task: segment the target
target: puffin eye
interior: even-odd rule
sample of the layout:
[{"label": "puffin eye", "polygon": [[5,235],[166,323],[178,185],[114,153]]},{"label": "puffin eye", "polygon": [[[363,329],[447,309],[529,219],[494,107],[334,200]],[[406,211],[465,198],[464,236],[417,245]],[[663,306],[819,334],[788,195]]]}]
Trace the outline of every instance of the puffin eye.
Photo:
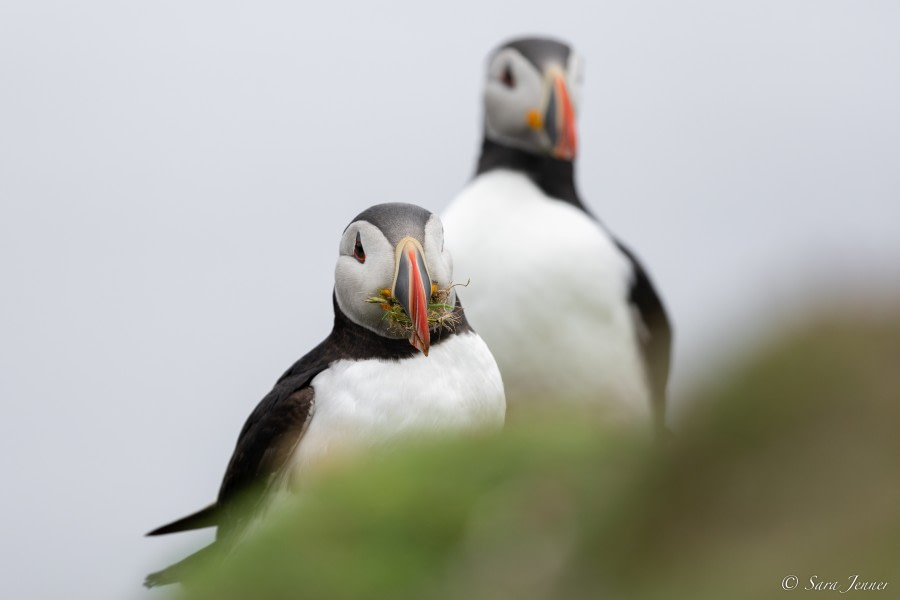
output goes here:
[{"label": "puffin eye", "polygon": [[512,89],[515,85],[515,81],[510,65],[507,63],[501,76],[501,82],[507,87]]},{"label": "puffin eye", "polygon": [[357,233],[353,255],[359,263],[364,263],[366,258],[365,252],[361,241],[359,231]]}]

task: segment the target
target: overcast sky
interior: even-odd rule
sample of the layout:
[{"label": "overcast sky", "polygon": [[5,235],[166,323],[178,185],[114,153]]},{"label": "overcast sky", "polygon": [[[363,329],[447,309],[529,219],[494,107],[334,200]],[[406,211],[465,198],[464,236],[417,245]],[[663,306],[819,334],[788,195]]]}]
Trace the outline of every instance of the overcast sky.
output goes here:
[{"label": "overcast sky", "polygon": [[0,453],[4,480],[0,506],[4,598],[140,598],[142,576],[200,545],[205,535],[144,540],[144,531],[211,502],[245,416],[285,368],[328,333],[333,269],[341,229],[362,209],[380,201],[405,201],[441,211],[471,175],[480,138],[480,92],[485,54],[503,39],[525,33],[551,34],[572,42],[587,59],[580,125],[579,185],[588,205],[645,260],[669,306],[676,327],[675,402],[700,378],[794,315],[847,291],[882,295],[900,281],[900,3],[864,1],[515,2],[383,3],[217,2],[60,2],[0,0]]}]

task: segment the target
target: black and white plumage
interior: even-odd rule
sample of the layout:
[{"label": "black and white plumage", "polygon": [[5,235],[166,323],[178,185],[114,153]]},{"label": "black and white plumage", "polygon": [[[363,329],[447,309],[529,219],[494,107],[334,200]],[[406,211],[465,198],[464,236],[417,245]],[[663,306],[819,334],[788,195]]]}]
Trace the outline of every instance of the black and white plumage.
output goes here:
[{"label": "black and white plumage", "polygon": [[[232,544],[281,492],[302,486],[304,473],[333,453],[378,446],[410,434],[501,427],[505,414],[505,399],[499,370],[485,343],[469,326],[453,290],[445,301],[457,311],[452,325],[429,326],[425,313],[433,288],[451,284],[452,262],[443,245],[443,230],[438,217],[415,205],[393,203],[373,206],[357,216],[343,232],[335,274],[333,330],[327,338],[287,370],[252,412],[241,431],[214,505],[150,532],[151,536],[216,525],[216,542],[184,560],[147,577],[147,587],[177,582],[188,564]],[[366,300],[389,288],[415,326],[410,333],[399,333],[388,324],[383,307]]]},{"label": "black and white plumage", "polygon": [[502,371],[511,415],[526,405],[542,405],[558,399],[597,409],[606,418],[631,422],[649,422],[651,415],[657,426],[663,426],[672,334],[666,310],[638,259],[586,209],[577,192],[573,171],[577,148],[575,121],[579,100],[583,61],[565,44],[548,39],[530,38],[511,41],[490,54],[484,93],[484,139],[476,174],[443,214],[447,244],[453,254],[458,278],[472,280],[464,294],[469,318],[491,349]]}]

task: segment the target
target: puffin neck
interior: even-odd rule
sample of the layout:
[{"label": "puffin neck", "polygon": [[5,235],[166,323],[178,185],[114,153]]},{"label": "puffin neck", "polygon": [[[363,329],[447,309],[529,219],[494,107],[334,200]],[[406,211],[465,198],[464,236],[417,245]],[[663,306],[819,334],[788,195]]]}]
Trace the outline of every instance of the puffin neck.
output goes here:
[{"label": "puffin neck", "polygon": [[[340,348],[340,355],[332,358],[357,359],[375,358],[394,359],[407,358],[420,352],[404,338],[388,338],[380,335],[350,320],[341,310],[333,293],[334,324],[331,334],[327,340],[332,348]],[[454,329],[444,328],[432,331],[432,338],[431,345],[435,346],[445,339],[455,334],[471,330],[463,314],[460,322],[455,325]],[[457,307],[461,309],[458,298]]]},{"label": "puffin neck", "polygon": [[574,179],[574,161],[566,161],[547,156],[542,156],[500,144],[484,137],[482,148],[476,171],[476,176],[496,169],[509,169],[522,172],[534,181],[547,195],[571,204],[581,209],[586,210],[578,195]]}]

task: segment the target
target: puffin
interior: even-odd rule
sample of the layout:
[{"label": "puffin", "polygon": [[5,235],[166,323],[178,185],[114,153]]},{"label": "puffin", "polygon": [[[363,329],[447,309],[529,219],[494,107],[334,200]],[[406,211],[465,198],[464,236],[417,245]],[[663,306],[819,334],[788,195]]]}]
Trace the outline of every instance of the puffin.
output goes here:
[{"label": "puffin", "polygon": [[552,39],[531,37],[511,40],[490,53],[484,90],[483,139],[475,175],[442,213],[447,243],[454,257],[456,274],[472,283],[464,292],[468,318],[489,346],[500,367],[505,386],[510,421],[532,409],[568,407],[610,423],[631,424],[667,435],[664,422],[673,329],[662,301],[640,259],[586,207],[576,187],[575,175],[578,141],[576,126],[584,61],[568,44]]},{"label": "puffin", "polygon": [[412,435],[440,434],[501,428],[505,418],[505,394],[499,369],[487,346],[469,325],[452,280],[452,259],[444,244],[440,217],[414,204],[390,203],[372,206],[358,215],[342,232],[333,291],[334,321],[330,335],[286,371],[250,414],[239,435],[215,502],[201,510],[147,533],[152,536],[216,526],[216,541],[175,564],[147,576],[145,587],[175,583],[184,578],[185,569],[215,553],[225,555],[260,520],[276,501],[302,490],[306,474],[336,455],[376,449]]}]

